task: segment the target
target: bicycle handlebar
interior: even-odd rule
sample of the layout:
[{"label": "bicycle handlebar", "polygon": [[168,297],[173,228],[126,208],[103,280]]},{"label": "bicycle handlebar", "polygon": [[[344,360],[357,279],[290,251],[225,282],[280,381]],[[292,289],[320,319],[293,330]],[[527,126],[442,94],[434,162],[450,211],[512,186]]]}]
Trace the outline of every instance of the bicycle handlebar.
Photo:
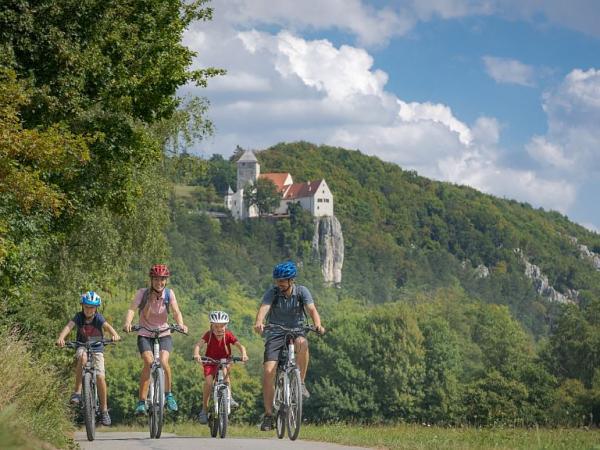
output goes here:
[{"label": "bicycle handlebar", "polygon": [[314,325],[305,325],[300,327],[292,328],[285,327],[281,325],[277,324],[268,324],[264,326],[264,330],[273,329],[280,329],[286,332],[293,333],[297,333],[310,331],[314,332],[319,335],[322,335],[319,333]]},{"label": "bicycle handlebar", "polygon": [[89,341],[85,342],[77,341],[69,341],[65,342],[65,347],[73,348],[86,347],[95,347],[101,345],[105,345],[116,344],[116,342],[112,340],[102,339],[101,340],[95,341]]},{"label": "bicycle handlebar", "polygon": [[241,357],[235,356],[228,358],[218,359],[214,359],[210,357],[205,356],[201,356],[201,363],[204,364],[214,365],[227,364],[237,362],[241,362],[243,361]]},{"label": "bicycle handlebar", "polygon": [[139,331],[141,328],[157,336],[161,333],[168,331],[175,331],[183,334],[188,335],[188,333],[184,331],[178,324],[171,324],[164,328],[150,329],[142,325],[136,324],[131,327],[131,331]]}]

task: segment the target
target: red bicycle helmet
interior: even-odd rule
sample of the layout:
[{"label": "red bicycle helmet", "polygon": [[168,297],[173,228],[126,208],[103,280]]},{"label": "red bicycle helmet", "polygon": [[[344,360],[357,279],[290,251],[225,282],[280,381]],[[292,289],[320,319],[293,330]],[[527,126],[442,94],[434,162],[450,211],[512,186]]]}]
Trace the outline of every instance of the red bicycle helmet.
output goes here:
[{"label": "red bicycle helmet", "polygon": [[168,277],[170,276],[170,272],[166,264],[156,264],[151,267],[149,274],[152,277]]}]

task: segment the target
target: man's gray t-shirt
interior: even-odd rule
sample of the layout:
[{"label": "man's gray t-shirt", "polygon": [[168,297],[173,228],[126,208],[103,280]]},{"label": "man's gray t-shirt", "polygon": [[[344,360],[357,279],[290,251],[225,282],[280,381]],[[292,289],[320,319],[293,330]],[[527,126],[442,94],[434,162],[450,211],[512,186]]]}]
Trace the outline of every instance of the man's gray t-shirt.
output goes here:
[{"label": "man's gray t-shirt", "polygon": [[271,306],[268,317],[268,322],[272,324],[277,324],[285,327],[292,328],[298,327],[303,325],[305,320],[302,303],[304,306],[315,303],[310,292],[306,287],[299,285],[293,285],[292,290],[292,295],[288,298],[275,286],[269,288],[263,296],[262,305],[273,305],[276,298],[275,306]]}]

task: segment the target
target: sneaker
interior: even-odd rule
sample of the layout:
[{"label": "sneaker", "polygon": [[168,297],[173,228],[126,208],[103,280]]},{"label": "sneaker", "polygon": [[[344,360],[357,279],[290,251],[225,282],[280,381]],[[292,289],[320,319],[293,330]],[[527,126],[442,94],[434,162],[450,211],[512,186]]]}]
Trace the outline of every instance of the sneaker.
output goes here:
[{"label": "sneaker", "polygon": [[77,393],[73,393],[70,398],[70,403],[75,404],[79,404],[81,401],[81,395]]},{"label": "sneaker", "polygon": [[135,414],[138,415],[142,415],[146,414],[147,410],[146,408],[146,404],[145,400],[140,400],[137,405],[135,410]]},{"label": "sneaker", "polygon": [[199,419],[200,424],[207,424],[208,422],[208,416],[206,411],[205,410],[201,410],[198,416],[198,421]]},{"label": "sneaker", "polygon": [[170,393],[166,395],[166,397],[167,407],[170,411],[175,412],[178,410],[178,406],[176,401],[172,393]]},{"label": "sneaker", "polygon": [[306,387],[304,383],[302,383],[302,396],[305,398],[309,398],[310,396],[310,394]]},{"label": "sneaker", "polygon": [[230,404],[231,408],[237,408],[239,407],[239,403],[232,397],[230,397]]},{"label": "sneaker", "polygon": [[110,426],[111,424],[111,419],[108,410],[104,411],[103,411],[101,415],[101,421],[102,425],[106,426]]},{"label": "sneaker", "polygon": [[270,415],[264,415],[262,423],[260,429],[262,431],[268,431],[272,430],[273,426],[273,417]]}]

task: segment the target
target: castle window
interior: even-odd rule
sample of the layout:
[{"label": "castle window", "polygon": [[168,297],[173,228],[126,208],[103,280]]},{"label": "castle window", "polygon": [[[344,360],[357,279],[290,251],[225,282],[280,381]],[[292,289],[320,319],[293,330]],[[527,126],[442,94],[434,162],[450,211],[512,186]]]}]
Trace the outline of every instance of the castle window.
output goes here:
[{"label": "castle window", "polygon": [[323,199],[319,198],[318,197],[317,202],[321,203],[322,201],[323,203]]}]

